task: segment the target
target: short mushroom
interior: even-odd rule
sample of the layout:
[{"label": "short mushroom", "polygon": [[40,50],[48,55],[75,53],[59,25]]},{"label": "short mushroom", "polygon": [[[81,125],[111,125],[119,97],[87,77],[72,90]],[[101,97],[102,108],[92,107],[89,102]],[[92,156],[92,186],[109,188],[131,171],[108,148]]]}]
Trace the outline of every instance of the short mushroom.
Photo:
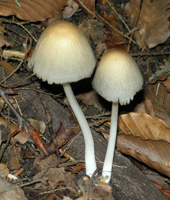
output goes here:
[{"label": "short mushroom", "polygon": [[29,67],[33,67],[33,72],[40,78],[44,81],[46,81],[50,84],[62,84],[66,95],[69,102],[73,111],[76,116],[82,130],[84,136],[85,142],[85,166],[87,175],[91,176],[96,169],[96,165],[94,147],[94,143],[92,135],[86,119],[74,95],[71,87],[69,82],[75,82],[80,80],[84,78],[90,77],[93,72],[96,63],[94,55],[92,50],[88,41],[81,31],[75,25],[65,21],[61,21],[48,27],[47,27],[40,37],[32,56],[28,64]]},{"label": "short mushroom", "polygon": [[103,168],[102,172],[103,180],[108,184],[111,178],[112,166],[114,155],[116,139],[117,131],[118,109],[118,104],[122,105],[129,104],[131,99],[133,101],[134,96],[138,91],[142,89],[143,79],[138,67],[136,63],[130,54],[129,54],[123,50],[112,49],[103,55],[95,74],[92,84],[95,90],[103,97],[107,100],[112,102],[111,122],[109,140]]}]

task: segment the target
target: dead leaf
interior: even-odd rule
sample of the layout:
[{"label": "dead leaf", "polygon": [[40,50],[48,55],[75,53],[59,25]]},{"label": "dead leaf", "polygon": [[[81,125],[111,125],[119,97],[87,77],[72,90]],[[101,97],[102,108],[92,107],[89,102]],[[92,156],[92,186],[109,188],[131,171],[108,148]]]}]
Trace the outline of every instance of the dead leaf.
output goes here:
[{"label": "dead leaf", "polygon": [[[95,11],[96,13],[95,8],[95,0],[87,0],[89,1],[85,0],[73,0],[85,11],[89,18],[94,18],[95,16]],[[88,9],[88,13],[87,11]]]},{"label": "dead leaf", "polygon": [[21,7],[18,6],[15,1],[11,0],[4,0],[0,2],[0,15],[3,16],[7,16],[14,15],[20,19],[34,22],[39,21],[44,21],[48,18],[52,17],[59,12],[61,12],[61,11],[66,3],[66,0],[45,0],[41,1],[33,0],[32,1],[26,0],[19,0]]},{"label": "dead leaf", "polygon": [[164,67],[160,66],[161,69],[157,69],[155,73],[151,75],[151,77],[149,79],[150,83],[152,83],[152,81],[155,82],[155,80],[159,79],[160,81],[161,79],[164,80],[167,78],[168,74],[170,74],[170,63],[167,61],[168,62],[164,61],[166,62],[164,66],[162,66]]},{"label": "dead leaf", "polygon": [[6,31],[4,27],[2,26],[0,26],[0,47],[3,47],[4,45],[9,46],[13,46],[13,43],[6,40],[4,34],[5,32],[6,34]]},{"label": "dead leaf", "polygon": [[97,184],[91,185],[90,186],[90,182],[88,178],[87,177],[83,177],[83,180],[81,179],[78,180],[78,185],[82,192],[83,192],[83,196],[75,200],[85,200],[92,199],[99,200],[97,199],[104,200],[112,200],[114,199],[112,195],[112,187],[107,184],[107,183],[100,181],[97,182]]},{"label": "dead leaf", "polygon": [[[22,144],[23,144],[28,141],[28,140],[30,136],[29,134],[24,131],[21,131],[16,135],[13,137],[20,142]],[[18,130],[18,126],[15,125],[11,123],[10,125],[11,133],[12,133]],[[1,125],[7,126],[7,124],[5,120],[1,117],[0,118],[0,125],[3,124]]]},{"label": "dead leaf", "polygon": [[72,17],[76,11],[77,11],[79,7],[77,3],[76,2],[72,0],[68,0],[67,5],[64,9],[63,12],[63,17],[64,19]]},{"label": "dead leaf", "polygon": [[73,127],[65,127],[62,125],[61,125],[56,134],[56,138],[55,138],[57,141],[59,147],[60,147],[68,142],[71,138],[77,134],[80,129],[80,128],[79,126]]},{"label": "dead leaf", "polygon": [[[104,0],[100,0],[99,9],[98,11],[99,15],[113,27],[116,29],[121,32],[120,25],[119,27],[118,19],[116,15],[113,10],[112,10],[110,5],[109,5],[107,1]],[[107,39],[105,41],[107,48],[108,49],[116,48],[120,48],[126,50],[127,48],[124,42],[124,36],[120,34],[120,33],[115,30],[111,28],[106,24],[106,29],[108,34],[107,35]]]},{"label": "dead leaf", "polygon": [[99,97],[97,93],[95,91],[91,91],[89,92],[80,94],[77,96],[86,106],[87,107],[92,105],[94,106],[101,111],[102,109],[102,107],[99,101]]},{"label": "dead leaf", "polygon": [[8,167],[4,164],[0,163],[0,177],[5,179],[9,173],[9,171]]},{"label": "dead leaf", "polygon": [[[0,97],[0,103],[3,108],[4,109],[9,110],[9,106],[8,108],[7,103],[6,105],[4,99]],[[9,101],[16,110],[18,107],[18,105],[17,105],[15,100],[13,98],[9,97],[8,99]]]},{"label": "dead leaf", "polygon": [[145,113],[130,113],[124,114],[119,116],[118,130],[117,143],[117,147],[120,151],[133,157],[140,161],[144,162],[147,165],[170,177],[170,159],[169,155],[170,151],[170,128],[162,120],[157,118],[153,118],[149,115]]},{"label": "dead leaf", "polygon": [[[61,12],[58,12],[58,13],[53,16],[55,17],[49,18],[42,24],[46,27],[53,24],[54,23],[58,22],[58,21],[62,20],[62,16]],[[31,59],[31,56],[30,57]]]},{"label": "dead leaf", "polygon": [[8,161],[10,171],[11,170],[15,170],[20,168],[21,166],[20,162],[21,162],[22,159],[20,155],[21,151],[21,148],[14,145],[14,147],[13,145],[9,152],[9,156]]},{"label": "dead leaf", "polygon": [[[146,44],[150,48],[152,48],[166,41],[170,35],[169,24],[169,20],[170,14],[169,10],[170,6],[170,1],[168,0],[156,0],[152,1],[144,0],[142,6],[140,14],[137,25],[138,28],[139,26],[139,30],[136,31],[134,35],[138,44],[141,48],[145,48]],[[131,0],[130,2],[126,4],[125,9],[126,13],[129,18],[131,22],[132,27],[134,26],[134,22],[135,22],[138,15],[139,6],[140,0]]]},{"label": "dead leaf", "polygon": [[[62,183],[71,190],[73,191],[74,189],[74,181],[73,183],[74,176],[73,174],[64,170],[64,166],[63,168],[58,168],[56,167],[58,163],[59,163],[57,158],[56,155],[53,154],[45,159],[38,162],[33,165],[39,164],[40,168],[39,167],[39,171],[33,178],[33,180],[41,179],[43,184],[47,185],[47,182],[50,183],[50,186],[54,187],[60,182],[64,182]],[[37,183],[37,186],[41,184],[39,183]]]},{"label": "dead leaf", "polygon": [[[147,84],[144,90],[145,97],[149,100],[150,100],[150,106],[152,106],[153,110],[155,116],[161,119],[170,127],[170,108],[169,110],[170,93],[166,91],[170,89],[168,88],[169,80],[169,75],[167,76],[162,76],[159,78],[152,80],[152,82]],[[164,77],[166,79],[161,79]]]},{"label": "dead leaf", "polygon": [[155,113],[153,108],[153,104],[152,104],[151,100],[146,97],[145,96],[144,104],[147,115],[148,114],[153,118],[155,118]]},{"label": "dead leaf", "polygon": [[[170,128],[162,120],[157,118],[153,118],[149,115],[145,113],[130,113],[124,114],[119,116],[118,131],[117,142],[116,146],[120,151],[133,157],[149,166],[170,177],[170,159],[169,155],[170,151]],[[109,122],[105,123],[109,126]]]},{"label": "dead leaf", "polygon": [[117,139],[117,148],[122,152],[135,158],[141,162],[145,162],[144,163],[152,168],[154,168],[161,173],[162,173],[170,177],[170,156],[169,158],[170,150],[170,145],[168,142],[161,140],[144,140],[140,137],[136,137],[136,136],[131,134],[129,136],[125,133],[119,133]]},{"label": "dead leaf", "polygon": [[45,123],[42,121],[40,121],[32,119],[28,119],[29,122],[30,120],[31,125],[36,129],[38,133],[43,134],[44,134],[46,127]]},{"label": "dead leaf", "polygon": [[[103,22],[106,28],[107,37],[106,38],[104,41],[107,47],[107,49],[116,48],[116,47],[119,48],[126,50],[127,48],[124,42],[124,36],[121,34],[119,33],[121,32],[119,24],[117,18],[116,14],[113,11],[111,7],[108,3],[107,1],[99,0],[98,2],[97,0],[98,6],[98,10],[96,11],[100,14],[97,14],[98,18],[100,19],[100,23]],[[84,11],[85,11],[88,16],[92,18],[96,17],[95,4],[95,0],[88,1],[84,0],[75,0]],[[89,26],[88,29],[88,30],[93,31],[93,27]],[[99,29],[94,33],[99,34],[97,33],[101,30]],[[110,26],[114,27],[115,28],[111,28]],[[118,32],[115,30],[113,30],[116,29],[118,30]],[[104,19],[101,19],[102,18]]]},{"label": "dead leaf", "polygon": [[168,142],[170,142],[170,129],[166,124],[165,122],[158,118],[153,118],[149,115],[145,113],[136,113],[130,112],[132,113],[124,114],[119,116],[118,128],[118,132],[123,132],[127,134],[132,134],[136,137],[140,137],[145,140],[145,139],[160,140],[165,140]]},{"label": "dead leaf", "polygon": [[105,28],[104,29],[104,24],[96,19],[88,19],[90,20],[85,20],[79,25],[79,29],[83,32],[90,42],[90,39],[92,39],[94,43],[94,44],[98,44],[100,42],[104,42],[102,41],[106,40],[107,36],[107,32]]},{"label": "dead leaf", "polygon": [[41,155],[36,157],[36,159],[34,161],[34,168],[38,165],[39,165],[40,171],[43,172],[47,169],[49,168],[56,167],[59,163],[59,162],[55,154],[53,154],[45,158],[42,156]]},{"label": "dead leaf", "polygon": [[16,66],[12,66],[11,64],[4,60],[5,61],[0,61],[0,64],[3,69],[7,74],[8,75],[12,73],[17,67]]},{"label": "dead leaf", "polygon": [[166,88],[168,93],[169,91],[170,93],[170,74],[169,73],[165,73],[159,76],[154,79],[153,79],[148,83],[151,84],[156,84],[157,82],[162,83]]}]

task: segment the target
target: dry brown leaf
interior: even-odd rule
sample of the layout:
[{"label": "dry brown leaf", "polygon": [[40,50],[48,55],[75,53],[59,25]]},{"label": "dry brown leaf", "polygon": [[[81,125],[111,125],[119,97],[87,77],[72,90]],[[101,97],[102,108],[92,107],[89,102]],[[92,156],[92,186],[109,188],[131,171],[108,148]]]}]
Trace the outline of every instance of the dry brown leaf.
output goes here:
[{"label": "dry brown leaf", "polygon": [[[5,103],[4,99],[0,97],[0,104],[3,108],[4,109],[9,110],[9,108]],[[18,105],[17,105],[15,100],[14,99],[9,97],[8,99],[9,101],[16,110],[18,107]]]},{"label": "dry brown leaf", "polygon": [[[106,21],[107,23],[105,23],[107,36],[105,41],[104,39],[104,41],[107,47],[107,49],[116,48],[116,47],[119,48],[126,50],[127,48],[125,44],[124,43],[124,37],[119,33],[111,28],[110,27],[111,26],[118,30],[119,31],[121,31],[120,28],[117,18],[117,17],[111,8],[111,6],[104,0],[99,0],[98,2],[97,0],[98,6],[98,15],[104,19],[100,21]],[[79,5],[82,9],[84,9],[87,14],[92,18],[96,17],[95,4],[95,0],[85,1],[87,0],[75,0]],[[98,30],[97,29],[96,34],[100,31],[99,27]],[[109,26],[107,25],[108,22],[111,25]],[[89,27],[91,28],[92,31],[93,29],[93,27]]]},{"label": "dry brown leaf", "polygon": [[[100,4],[98,13],[100,13],[100,16],[112,26],[116,29],[121,32],[121,31],[116,14],[114,12],[105,0],[99,0]],[[106,29],[108,33],[107,38],[105,41],[108,50],[109,49],[116,48],[120,48],[126,50],[127,48],[124,42],[124,38],[121,34],[116,31],[112,29],[108,26],[106,26]]]},{"label": "dry brown leaf", "polygon": [[6,40],[4,34],[6,32],[3,26],[0,26],[0,47],[5,46],[3,45],[9,46],[13,46],[13,43]]},{"label": "dry brown leaf", "polygon": [[94,44],[98,45],[97,44],[104,41],[105,39],[106,41],[107,36],[107,32],[105,28],[104,29],[104,24],[96,19],[88,19],[90,20],[85,20],[79,25],[79,29],[83,32],[90,42],[90,39],[92,39],[94,43]]},{"label": "dry brown leaf", "polygon": [[0,15],[3,16],[7,16],[14,15],[20,19],[25,20],[36,22],[37,21],[44,21],[48,18],[52,17],[63,9],[63,7],[66,3],[68,1],[64,0],[43,0],[39,1],[35,0],[19,0],[21,7],[18,6],[14,0],[4,0],[0,2]]},{"label": "dry brown leaf", "polygon": [[144,162],[145,164],[170,177],[170,156],[169,158],[170,150],[170,145],[168,142],[161,140],[143,140],[142,138],[134,136],[135,135],[128,135],[124,133],[119,133],[117,139],[117,146],[118,150],[135,158],[140,161]]},{"label": "dry brown leaf", "polygon": [[[42,24],[46,27],[61,20],[62,20],[62,17],[61,12],[58,12],[58,13],[53,16],[55,17],[49,18]],[[31,57],[31,56],[30,55],[30,57]]]},{"label": "dry brown leaf", "polygon": [[56,138],[59,147],[60,147],[68,142],[73,136],[77,134],[80,129],[80,128],[79,126],[75,127],[65,127],[62,125],[61,125],[57,132],[56,136],[55,140]]},{"label": "dry brown leaf", "polygon": [[39,161],[36,163],[33,164],[36,165],[36,164],[40,165],[39,171],[33,178],[33,180],[41,179],[42,181],[42,182],[37,184],[37,186],[40,186],[42,183],[46,185],[48,180],[48,183],[53,187],[54,187],[60,182],[64,182],[62,183],[71,190],[74,190],[74,181],[73,183],[74,176],[73,174],[64,170],[64,166],[63,168],[58,168],[56,167],[58,164],[59,163],[57,158],[55,154],[52,155],[48,157],[43,160]]},{"label": "dry brown leaf", "polygon": [[8,167],[4,164],[1,163],[0,166],[0,177],[1,177],[5,179],[9,173],[9,171]]},{"label": "dry brown leaf", "polygon": [[119,132],[123,132],[127,134],[132,134],[135,136],[141,137],[143,139],[162,140],[160,139],[165,140],[168,142],[170,142],[170,129],[166,124],[165,122],[158,118],[153,118],[149,115],[145,113],[134,113],[130,112],[132,113],[124,114],[119,116],[118,130]]},{"label": "dry brown leaf", "polygon": [[54,139],[49,143],[47,147],[46,147],[49,154],[55,152],[56,150],[56,148],[60,147],[67,143],[73,136],[77,134],[80,129],[80,127],[79,126],[73,127],[64,127],[61,123],[60,126],[58,130]]},{"label": "dry brown leaf", "polygon": [[112,195],[112,187],[107,184],[107,183],[100,181],[96,182],[98,183],[94,185],[90,185],[90,182],[88,178],[87,177],[83,177],[83,179],[79,179],[78,181],[78,185],[82,192],[83,192],[83,196],[82,196],[79,198],[75,200],[84,200],[93,199],[98,200],[96,199],[105,200],[112,200],[114,199]]},{"label": "dry brown leaf", "polygon": [[119,116],[118,130],[119,132],[117,139],[117,148],[124,153],[132,156],[138,160],[143,162],[147,165],[170,177],[170,159],[169,155],[170,151],[170,128],[162,120],[157,118],[153,118],[149,115],[145,113],[130,113],[124,114]]},{"label": "dry brown leaf", "polygon": [[155,118],[155,113],[153,108],[153,104],[152,104],[151,100],[146,97],[145,96],[144,104],[146,113],[148,114],[153,118]]},{"label": "dry brown leaf", "polygon": [[[161,119],[170,127],[170,110],[169,108],[170,96],[168,84],[169,84],[169,77],[170,75],[162,76],[155,79],[150,83],[148,83],[144,90],[145,96],[148,100],[150,100],[151,107],[152,105],[153,111],[155,116]],[[144,106],[147,107],[148,105]]]},{"label": "dry brown leaf", "polygon": [[94,106],[101,111],[102,109],[102,107],[99,101],[99,97],[97,93],[95,91],[91,91],[89,92],[80,94],[77,96],[87,107],[92,105]]},{"label": "dry brown leaf", "polygon": [[170,74],[168,73],[164,73],[166,74],[162,74],[162,75],[157,77],[149,82],[149,84],[156,84],[157,82],[162,83],[166,88],[168,93],[169,91],[170,93]]},{"label": "dry brown leaf", "polygon": [[17,67],[16,66],[12,66],[11,64],[4,60],[5,61],[0,61],[0,64],[3,69],[7,74],[8,75],[12,73]]},{"label": "dry brown leaf", "polygon": [[74,13],[78,10],[79,6],[78,5],[75,1],[71,0],[68,0],[67,5],[64,9],[63,12],[63,18],[66,19],[64,18],[69,18],[74,15]]},{"label": "dry brown leaf", "polygon": [[13,46],[13,44],[5,39],[4,35],[1,33],[0,34],[0,47],[3,47],[4,45],[9,46]]},{"label": "dry brown leaf", "polygon": [[[85,0],[74,0],[82,9],[86,11],[86,15],[87,13],[88,17],[93,18],[95,17],[95,11],[96,13],[95,8],[95,0],[87,0],[89,1]],[[88,9],[88,13],[87,11]]]},{"label": "dry brown leaf", "polygon": [[20,168],[21,166],[20,161],[21,163],[21,159],[22,160],[20,155],[21,149],[21,148],[14,145],[14,147],[13,145],[9,152],[8,163],[10,171],[11,170],[15,170]]},{"label": "dry brown leaf", "polygon": [[[138,21],[137,26],[139,29],[134,34],[138,44],[140,47],[145,48],[147,43],[149,48],[152,48],[156,46],[161,43],[165,42],[168,38],[170,36],[169,23],[170,11],[169,13],[170,4],[170,0],[156,0],[152,1],[144,0],[142,6],[142,7]],[[135,22],[138,15],[139,6],[140,0],[131,0],[130,2],[126,4],[125,9],[127,15],[131,21],[131,24],[133,28]]]},{"label": "dry brown leaf", "polygon": [[[24,131],[20,131],[17,135],[14,136],[15,139],[19,141],[19,143],[23,144],[28,141],[28,140],[30,136],[29,134]],[[14,131],[18,130],[18,127],[16,125],[12,124],[10,124],[11,133],[16,132]],[[0,118],[0,125],[3,124],[1,125],[7,126],[7,124],[5,120],[1,117]]]}]

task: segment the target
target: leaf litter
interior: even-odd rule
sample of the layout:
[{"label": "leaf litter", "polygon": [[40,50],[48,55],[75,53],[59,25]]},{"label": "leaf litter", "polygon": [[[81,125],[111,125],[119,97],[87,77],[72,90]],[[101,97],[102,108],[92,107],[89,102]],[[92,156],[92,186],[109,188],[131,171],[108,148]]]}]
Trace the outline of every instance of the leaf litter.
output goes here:
[{"label": "leaf litter", "polygon": [[[148,2],[144,0],[138,21],[135,28],[133,27],[139,6],[139,1],[131,1],[125,5],[126,17],[124,11],[120,14],[116,12],[117,8],[109,0],[99,1],[86,1],[80,0],[70,1],[43,1],[37,4],[37,1],[28,2],[27,0],[19,0],[21,7],[18,6],[14,0],[0,1],[0,16],[9,16],[5,23],[13,23],[9,21],[11,15],[15,16],[16,24],[23,28],[22,24],[26,19],[30,23],[35,22],[39,32],[43,30],[43,25],[46,26],[56,21],[60,20],[64,17],[71,21],[78,16],[85,13],[81,20],[78,19],[79,28],[83,31],[96,50],[96,56],[98,60],[106,50],[113,48],[121,48],[127,50],[130,46],[127,41],[131,41],[134,52],[138,52],[140,48],[144,49],[151,48],[158,46],[159,53],[159,43],[164,43],[169,37],[168,21],[169,13],[169,5],[167,1],[158,1]],[[60,122],[54,132],[53,127],[57,125],[49,116],[48,109],[44,109],[48,120],[33,120],[34,116],[32,113],[27,119],[31,118],[33,125],[46,143],[46,147],[51,156],[43,156],[41,150],[37,150],[35,143],[29,137],[29,135],[18,127],[13,115],[10,115],[10,123],[1,118],[0,123],[6,132],[10,130],[11,138],[1,138],[7,148],[9,157],[6,157],[6,152],[2,148],[1,153],[5,152],[3,160],[4,162],[8,161],[8,168],[13,172],[21,169],[25,158],[29,162],[34,159],[33,169],[28,168],[32,175],[33,183],[39,192],[47,197],[46,193],[58,193],[62,199],[85,199],[89,198],[96,199],[113,199],[112,192],[112,187],[99,182],[97,187],[90,184],[87,177],[78,182],[79,189],[74,182],[76,174],[80,172],[83,166],[75,166],[78,162],[73,155],[69,155],[65,158],[65,152],[59,150],[77,135],[80,129],[75,119],[74,126],[66,125],[65,122]],[[119,115],[117,149],[126,154],[131,156],[164,174],[170,176],[169,169],[170,161],[168,156],[170,149],[169,145],[170,135],[169,109],[168,100],[170,91],[169,74],[166,73],[151,80],[144,88],[144,101],[137,107],[135,112],[131,112]],[[110,119],[104,111],[104,107],[97,95],[92,91],[85,93],[81,93],[78,97],[85,107],[87,111],[94,107],[101,113],[96,116],[87,117],[91,120],[91,125],[94,130],[102,133],[108,140],[108,129],[110,125]],[[13,88],[15,89],[15,85],[12,79],[18,79],[18,75],[26,73],[25,69],[16,72],[17,76],[10,75],[19,67],[14,68],[20,58],[15,57],[14,54],[1,60],[1,65],[4,74],[10,76]],[[0,46],[4,50],[5,46],[13,45],[4,37],[6,32],[2,24],[2,35],[0,35]],[[31,28],[24,25],[24,30],[28,33],[27,38],[34,35],[38,38],[37,32],[32,32]],[[8,112],[2,101],[1,108],[3,116]],[[26,107],[20,108],[17,103],[15,108],[22,114]],[[25,169],[23,172],[18,172],[20,177],[29,176]],[[29,107],[29,109],[34,111],[39,109],[42,105],[35,105],[38,107]],[[25,57],[21,57],[21,64],[25,65],[24,61]],[[128,24],[125,17],[129,18],[131,25]],[[36,195],[38,194],[32,187],[31,191]],[[132,38],[134,34],[138,47]],[[72,165],[80,170],[74,171]],[[61,105],[66,105],[62,98]],[[18,98],[24,99],[22,93]],[[1,83],[6,82],[3,76]],[[69,192],[69,196],[65,193],[61,190]],[[37,86],[36,90],[40,91],[37,82]],[[130,26],[137,29],[130,30]],[[31,48],[25,51],[32,52]],[[46,134],[48,128],[48,132],[49,138]],[[14,66],[13,64],[11,60],[15,61]],[[9,195],[7,192],[2,195]],[[132,20],[132,14],[135,18]],[[44,21],[43,24],[38,21]],[[143,54],[141,51],[139,57]],[[160,19],[156,20],[159,15]],[[151,52],[146,55],[150,56]],[[42,190],[45,185],[46,189]],[[20,191],[17,191],[19,196]],[[41,92],[39,96],[41,99]]]}]

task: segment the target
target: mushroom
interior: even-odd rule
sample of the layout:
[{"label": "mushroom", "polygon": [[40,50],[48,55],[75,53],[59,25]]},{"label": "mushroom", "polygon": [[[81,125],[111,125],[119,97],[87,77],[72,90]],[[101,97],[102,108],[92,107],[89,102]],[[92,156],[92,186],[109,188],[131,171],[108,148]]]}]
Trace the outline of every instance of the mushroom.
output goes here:
[{"label": "mushroom", "polygon": [[48,27],[45,30],[40,37],[32,56],[28,64],[28,67],[33,67],[33,72],[40,78],[44,81],[46,81],[50,84],[62,84],[69,103],[80,125],[85,141],[85,166],[87,175],[91,176],[96,169],[96,165],[94,149],[94,143],[92,135],[86,119],[74,95],[71,87],[69,82],[75,82],[80,80],[84,78],[90,77],[95,67],[96,61],[93,52],[87,39],[79,29],[75,25],[65,21],[59,21],[59,22]]},{"label": "mushroom", "polygon": [[136,63],[130,54],[129,54],[123,50],[112,49],[103,55],[95,74],[92,84],[95,90],[104,98],[112,103],[111,119],[110,130],[109,140],[103,167],[102,174],[102,179],[108,184],[111,178],[112,166],[114,155],[116,139],[117,131],[118,109],[118,105],[125,105],[130,103],[130,100],[133,100],[134,96],[142,87],[143,83],[143,79],[141,74]]}]

